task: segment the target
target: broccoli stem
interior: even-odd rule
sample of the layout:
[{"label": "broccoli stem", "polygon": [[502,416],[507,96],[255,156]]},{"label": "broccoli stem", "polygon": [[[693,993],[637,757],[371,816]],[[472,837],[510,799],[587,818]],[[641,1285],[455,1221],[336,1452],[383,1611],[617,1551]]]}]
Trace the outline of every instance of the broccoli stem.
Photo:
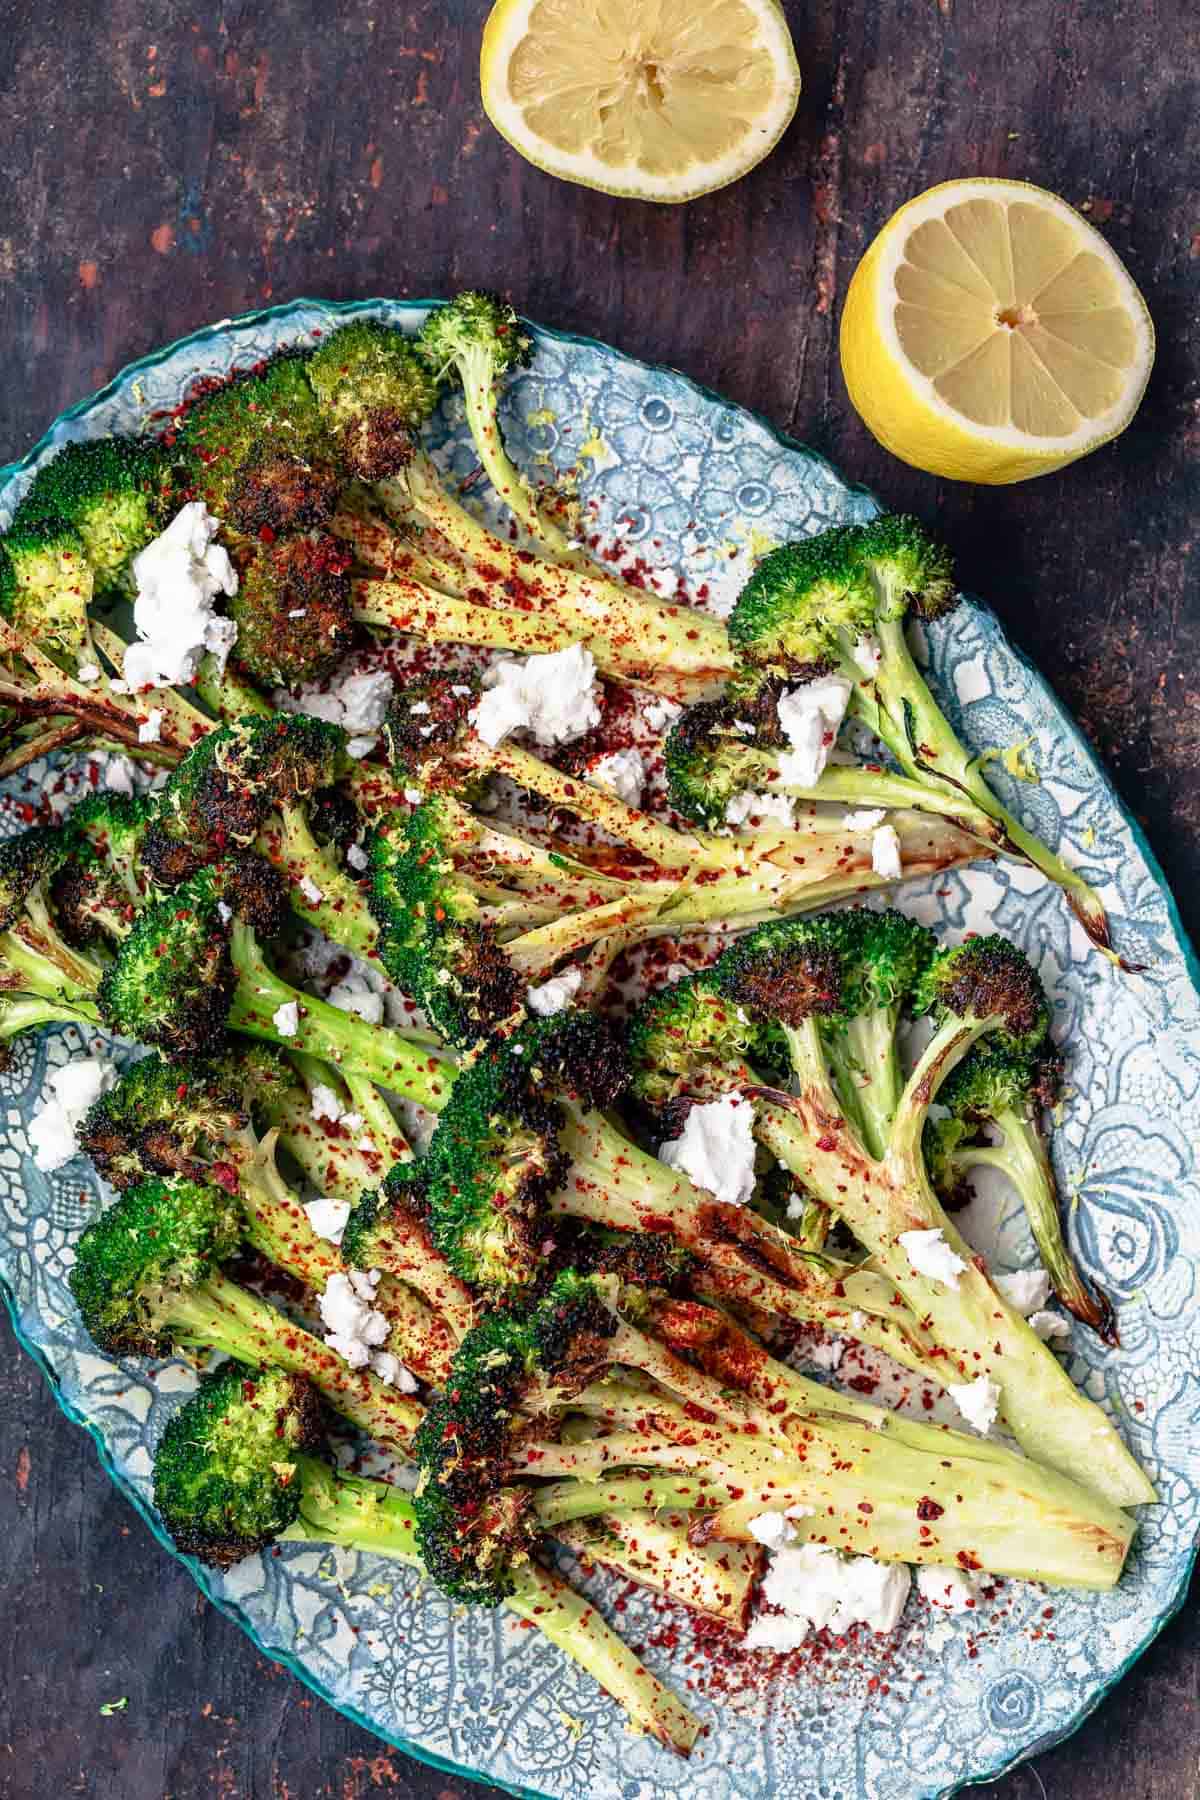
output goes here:
[{"label": "broccoli stem", "polygon": [[[393,575],[386,579],[356,578],[352,584],[353,614],[359,622],[375,628],[419,638],[425,642],[464,644],[527,655],[551,653],[579,641],[579,633],[555,618],[443,594],[409,577]],[[602,653],[589,638],[586,643],[603,667]]]},{"label": "broccoli stem", "polygon": [[690,1609],[710,1617],[740,1633],[745,1629],[765,1552],[757,1546],[712,1542],[695,1544],[688,1540],[688,1518],[677,1511],[662,1518],[652,1512],[634,1511],[575,1521],[559,1528],[554,1535],[585,1563],[598,1563],[672,1599],[683,1599]]},{"label": "broccoli stem", "polygon": [[40,998],[69,1005],[88,1006],[98,987],[102,971],[97,963],[69,947],[52,924],[44,904],[32,894],[26,902],[26,916],[0,935],[0,970],[17,975],[23,989]]},{"label": "broccoli stem", "polygon": [[742,790],[757,788],[794,799],[872,809],[905,809],[941,815],[982,841],[998,847],[1003,841],[1003,833],[995,820],[961,794],[931,788],[927,780],[919,780],[882,768],[828,764],[814,787],[779,780],[777,760],[772,753],[747,745],[738,754],[737,763],[745,762],[745,778],[740,784]]},{"label": "broccoli stem", "polygon": [[623,1709],[635,1725],[667,1747],[686,1757],[699,1735],[701,1723],[669,1692],[610,1628],[593,1606],[555,1574],[531,1562],[521,1569],[514,1591],[506,1598],[505,1606],[534,1626],[590,1674]]},{"label": "broccoli stem", "polygon": [[[229,1026],[247,1035],[354,1069],[393,1092],[437,1111],[445,1102],[453,1074],[432,1048],[437,1041],[431,1035],[372,1024],[291,986],[270,969],[252,932],[236,920],[231,930],[231,950],[239,977],[228,1019]],[[299,1009],[299,1023],[295,1033],[283,1033],[273,1020],[280,1007],[295,1004]]]},{"label": "broccoli stem", "polygon": [[1110,1346],[1118,1343],[1114,1310],[1106,1295],[1086,1284],[1065,1241],[1058,1192],[1044,1138],[1036,1123],[1010,1108],[998,1113],[993,1122],[1003,1134],[1003,1143],[962,1149],[954,1154],[954,1162],[959,1168],[992,1167],[1005,1175],[1020,1194],[1039,1254],[1058,1298],[1077,1319],[1093,1328]]},{"label": "broccoli stem", "polygon": [[907,1315],[891,1282],[871,1270],[859,1269],[803,1250],[791,1235],[747,1209],[719,1205],[687,1180],[613,1130],[598,1113],[580,1115],[572,1107],[559,1141],[573,1160],[566,1182],[549,1203],[551,1212],[623,1230],[668,1232],[697,1256],[728,1297],[871,1344],[933,1380],[941,1380],[945,1361],[915,1316]]},{"label": "broccoli stem", "polygon": [[[316,842],[302,809],[289,807],[272,816],[258,837],[258,847],[284,879],[291,909],[330,938],[363,958],[371,957],[378,942],[378,929],[358,884],[348,877]],[[316,901],[304,891],[306,881],[320,895]]]},{"label": "broccoli stem", "polygon": [[546,518],[539,507],[532,486],[513,464],[502,441],[497,410],[497,383],[492,358],[487,350],[464,347],[457,364],[462,384],[467,421],[478,456],[497,495],[537,544],[553,557],[573,560],[575,552],[569,538],[554,522]]},{"label": "broccoli stem", "polygon": [[878,706],[876,721],[864,717],[912,777],[940,784],[953,793],[965,794],[980,810],[1003,828],[1006,849],[1039,869],[1060,888],[1091,941],[1111,955],[1111,937],[1104,906],[1093,887],[1007,810],[987,783],[977,759],[970,758],[932,696],[908,649],[902,619],[881,619],[876,627],[884,655],[875,683]]},{"label": "broccoli stem", "polygon": [[695,1477],[637,1475],[621,1476],[599,1482],[569,1479],[552,1482],[535,1491],[532,1506],[540,1525],[557,1536],[557,1526],[588,1518],[671,1509],[690,1512],[717,1509],[738,1497],[738,1487],[728,1483],[709,1483],[702,1474]]},{"label": "broccoli stem", "polygon": [[253,1367],[270,1365],[306,1376],[344,1417],[385,1444],[406,1453],[423,1417],[423,1408],[380,1381],[370,1370],[355,1370],[314,1336],[266,1303],[217,1272],[187,1292],[169,1297],[162,1326],[180,1346],[218,1350]]},{"label": "broccoli stem", "polygon": [[899,1009],[889,1008],[853,1016],[845,1022],[822,1028],[822,1040],[838,1096],[854,1123],[869,1154],[878,1160],[886,1154],[893,1117],[904,1085],[898,1057],[896,1037]]},{"label": "broccoli stem", "polygon": [[[518,1573],[513,1594],[504,1603],[519,1617],[529,1622],[592,1675],[637,1723],[664,1743],[686,1755],[699,1732],[698,1721],[651,1675],[588,1603],[559,1578],[532,1562]],[[417,1568],[423,1567],[417,1548],[411,1502],[406,1494],[381,1482],[338,1474],[317,1458],[294,1457],[301,1486],[300,1514],[282,1538],[322,1541],[391,1558]]]},{"label": "broccoli stem", "polygon": [[[1000,1416],[1024,1450],[1053,1468],[1084,1471],[1093,1490],[1116,1504],[1142,1504],[1154,1499],[1154,1490],[1106,1416],[1080,1392],[1046,1346],[994,1289],[982,1264],[945,1214],[928,1181],[921,1149],[923,1124],[941,1081],[992,1023],[954,1018],[939,1029],[914,1070],[898,1105],[887,1156],[881,1165],[866,1157],[852,1140],[825,1070],[817,1027],[812,1019],[791,1034],[800,1081],[794,1097],[756,1089],[757,1138],[844,1220],[935,1339],[954,1360],[964,1383],[985,1375],[1000,1388]],[[938,1230],[965,1265],[953,1286],[915,1270],[899,1235],[912,1230]]]},{"label": "broccoli stem", "polygon": [[85,1000],[72,1004],[34,995],[20,994],[0,994],[0,1046],[27,1032],[49,1024],[67,1023],[98,1030],[102,1028],[98,1010]]},{"label": "broccoli stem", "polygon": [[256,688],[233,673],[228,667],[220,668],[212,654],[208,652],[202,659],[192,685],[200,699],[221,719],[230,721],[251,715],[269,716],[276,710]]}]

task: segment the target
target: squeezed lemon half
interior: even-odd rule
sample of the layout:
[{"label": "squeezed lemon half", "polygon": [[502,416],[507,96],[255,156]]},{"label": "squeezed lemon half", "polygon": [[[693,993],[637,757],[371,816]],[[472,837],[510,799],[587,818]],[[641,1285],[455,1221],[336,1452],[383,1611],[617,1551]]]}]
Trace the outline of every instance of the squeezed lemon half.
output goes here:
[{"label": "squeezed lemon half", "polygon": [[1096,229],[1059,197],[1027,183],[979,178],[944,183],[913,199],[896,213],[872,243],[852,279],[841,321],[840,356],[851,401],[874,435],[900,459],[933,474],[991,484],[1015,482],[1062,467],[1116,436],[1130,422],[1144,391],[1154,357],[1154,331],[1144,299],[1120,260]]},{"label": "squeezed lemon half", "polygon": [[661,202],[683,202],[738,179],[770,152],[795,112],[801,78],[786,20],[775,0],[497,0],[485,27],[481,56],[481,97],[490,120],[520,154],[549,173],[612,193]]}]

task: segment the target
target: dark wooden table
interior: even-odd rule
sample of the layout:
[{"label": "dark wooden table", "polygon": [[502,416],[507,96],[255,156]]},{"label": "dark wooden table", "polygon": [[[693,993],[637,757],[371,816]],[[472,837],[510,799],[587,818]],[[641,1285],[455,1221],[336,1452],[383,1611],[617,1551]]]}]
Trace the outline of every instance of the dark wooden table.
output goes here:
[{"label": "dark wooden table", "polygon": [[[680,211],[626,203],[558,183],[523,165],[489,129],[479,103],[475,60],[487,0],[187,0],[0,0],[0,461],[23,452],[59,411],[132,359],[210,320],[292,296],[426,295],[478,284],[506,287],[528,314],[676,365],[818,447],[889,501],[933,517],[957,549],[964,582],[989,598],[1086,727],[1148,831],[1194,933],[1200,926],[1200,592],[1197,587],[1200,303],[1200,12],[1192,0],[816,0],[788,6],[806,82],[798,117],[775,155],[741,184]],[[210,1610],[121,1501],[4,1326],[0,1381],[0,1795],[121,1800],[461,1796],[467,1785],[416,1765],[325,1709]],[[1010,490],[949,486],[899,466],[871,440],[846,404],[834,344],[844,287],[869,237],[903,200],[940,179],[976,173],[1032,178],[1082,207],[1128,262],[1159,327],[1158,363],[1141,414],[1120,442],[1062,474]],[[1194,1612],[1171,1627],[1124,1686],[1074,1739],[993,1787],[1006,1800],[1191,1800],[1200,1788],[1200,1638]]]}]

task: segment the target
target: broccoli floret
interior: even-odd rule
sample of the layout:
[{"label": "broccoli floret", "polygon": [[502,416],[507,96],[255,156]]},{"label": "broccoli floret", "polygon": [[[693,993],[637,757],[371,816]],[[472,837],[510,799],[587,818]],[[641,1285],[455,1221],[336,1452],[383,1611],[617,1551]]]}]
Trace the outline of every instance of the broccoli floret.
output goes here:
[{"label": "broccoli floret", "polygon": [[35,827],[0,841],[0,931],[9,932],[24,915],[31,896],[36,896],[69,856],[71,848],[69,837],[58,827]]},{"label": "broccoli floret", "polygon": [[663,754],[671,804],[687,819],[716,830],[725,824],[728,804],[749,787],[767,787],[765,778],[756,783],[752,758],[768,762],[761,752],[747,747],[745,735],[734,723],[736,711],[725,702],[706,702],[687,709],[669,732]]},{"label": "broccoli floret", "polygon": [[954,1031],[961,1022],[979,1036],[989,1031],[992,1041],[1017,1054],[1035,1051],[1048,1033],[1049,1016],[1046,998],[1036,972],[1020,948],[998,935],[971,938],[965,944],[939,952],[922,978],[916,998],[917,1011],[933,1013],[937,1025]]},{"label": "broccoli floret", "polygon": [[318,1393],[301,1377],[275,1370],[260,1371],[231,1362],[204,1378],[197,1393],[171,1418],[159,1443],[154,1466],[154,1500],[179,1550],[222,1569],[268,1547],[298,1519],[301,1504],[302,1457],[319,1453],[324,1439]]},{"label": "broccoli floret", "polygon": [[855,554],[855,528],[841,526],[800,542],[783,545],[765,555],[744,587],[727,625],[736,653],[757,668],[800,682],[837,671],[853,642],[875,630],[873,593]]},{"label": "broccoli floret", "polygon": [[231,844],[252,845],[270,813],[304,801],[316,791],[332,784],[339,771],[345,736],[340,727],[307,715],[278,713],[268,716],[251,716],[223,725],[203,738],[177,767],[159,797],[160,820],[166,832],[186,844],[207,846],[218,855]]},{"label": "broccoli floret", "polygon": [[151,905],[137,915],[114,961],[105,969],[97,997],[101,1013],[113,1030],[182,1057],[213,1055],[224,1045],[226,1024],[238,979],[231,954],[229,931],[218,910],[220,900],[207,870],[183,885],[175,896]]},{"label": "broccoli floret", "polygon": [[856,530],[853,549],[857,561],[867,572],[877,590],[879,616],[888,619],[901,619],[910,611],[928,622],[944,615],[958,604],[959,597],[954,580],[952,561],[948,550],[934,539],[922,523],[910,515],[883,514]]},{"label": "broccoli floret", "polygon": [[214,513],[225,519],[245,467],[269,462],[281,452],[321,467],[332,461],[320,411],[306,376],[304,357],[289,352],[273,361],[261,374],[241,375],[193,404],[176,436],[189,484]]},{"label": "broccoli floret", "polygon": [[173,1174],[228,1187],[232,1173],[223,1154],[226,1142],[244,1132],[250,1123],[239,1082],[230,1078],[228,1060],[211,1065],[169,1063],[155,1052],[128,1067],[117,1084],[93,1103],[77,1132],[79,1143],[104,1178],[120,1191],[151,1177]]},{"label": "broccoli floret", "polygon": [[[0,984],[12,998],[34,999],[72,1009],[84,1005],[86,1017],[101,974],[100,964],[76,951],[54,917],[51,902],[52,891],[76,852],[71,835],[63,829],[38,827],[0,842]],[[3,1035],[8,1039],[27,1027],[18,1021],[40,1022],[36,1013],[16,1006],[7,1010]]]},{"label": "broccoli floret", "polygon": [[236,475],[229,490],[226,506],[226,520],[247,538],[269,545],[286,532],[315,530],[328,522],[337,507],[340,483],[336,470],[331,466],[274,446],[253,453]]},{"label": "broccoli floret", "polygon": [[374,320],[358,320],[334,332],[313,355],[308,364],[308,377],[349,470],[363,481],[377,481],[391,475],[412,459],[414,436],[438,404],[439,382],[405,333]]},{"label": "broccoli floret", "polygon": [[294,535],[260,548],[242,570],[237,594],[228,602],[227,613],[238,625],[235,661],[263,684],[295,688],[331,673],[353,640],[355,628],[348,571],[350,558],[337,539],[325,534]]},{"label": "broccoli floret", "polygon": [[88,610],[94,594],[94,578],[81,535],[62,516],[41,515],[16,521],[3,540],[5,555],[0,562],[0,613],[22,634],[53,658],[72,669],[90,645]]},{"label": "broccoli floret", "polygon": [[112,437],[65,445],[39,472],[18,510],[14,526],[47,519],[62,519],[78,534],[99,591],[119,584],[135,555],[158,533],[165,521],[165,499],[169,486],[166,460],[160,447],[151,441]]},{"label": "broccoli floret", "polygon": [[736,1000],[729,999],[711,970],[682,979],[651,994],[635,1013],[628,1034],[633,1093],[650,1115],[664,1126],[665,1136],[675,1135],[667,1126],[679,1121],[679,1103],[699,1098],[707,1100],[737,1084],[738,1076],[752,1066],[763,1071],[776,1068],[784,1055],[781,1034],[768,1027],[765,1031]]}]

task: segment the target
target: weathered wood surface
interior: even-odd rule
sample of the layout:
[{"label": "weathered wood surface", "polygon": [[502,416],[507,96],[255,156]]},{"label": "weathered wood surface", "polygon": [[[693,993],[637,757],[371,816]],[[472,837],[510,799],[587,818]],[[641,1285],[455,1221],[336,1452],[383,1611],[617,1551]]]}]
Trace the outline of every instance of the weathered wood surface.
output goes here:
[{"label": "weathered wood surface", "polygon": [[[486,0],[277,0],[265,7],[242,0],[0,0],[0,460],[22,453],[58,412],[133,358],[221,316],[297,295],[440,294],[465,284],[505,286],[530,315],[674,364],[827,452],[850,476],[935,519],[957,549],[965,583],[990,599],[1091,734],[1147,828],[1194,932],[1200,924],[1200,601],[1197,590],[1200,297],[1200,15],[1192,0],[881,0],[816,0],[788,6],[806,81],[798,118],[774,157],[740,185],[680,211],[625,203],[562,185],[524,166],[491,132],[479,108],[475,62]],[[407,1761],[321,1706],[211,1612],[124,1505],[5,1328],[0,1377],[0,1795],[130,1800],[461,1795],[467,1786]],[[1159,326],[1158,364],[1139,419],[1119,443],[1059,476],[1006,491],[954,487],[900,467],[871,441],[845,402],[834,348],[841,296],[863,245],[902,199],[948,176],[980,172],[1033,178],[1083,206],[1129,263]],[[1009,1800],[1191,1800],[1200,1790],[1200,1638],[1194,1613],[1178,1621],[1078,1737],[990,1789]],[[128,1710],[102,1718],[99,1706],[125,1694]]]}]

